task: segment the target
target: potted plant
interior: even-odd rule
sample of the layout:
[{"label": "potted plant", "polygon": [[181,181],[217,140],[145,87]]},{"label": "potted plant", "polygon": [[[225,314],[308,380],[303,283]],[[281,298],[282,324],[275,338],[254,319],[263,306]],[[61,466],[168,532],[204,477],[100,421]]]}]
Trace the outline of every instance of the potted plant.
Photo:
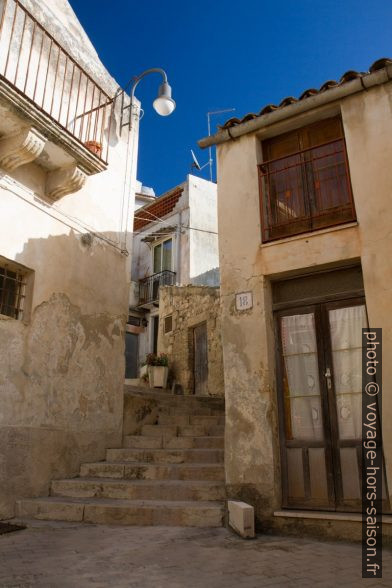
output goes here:
[{"label": "potted plant", "polygon": [[149,384],[151,389],[153,387],[166,388],[169,369],[168,366],[169,363],[167,354],[163,353],[159,354],[159,355],[152,353],[147,355],[146,362],[148,369]]},{"label": "potted plant", "polygon": [[95,141],[90,140],[90,141],[85,142],[85,146],[93,153],[99,157],[101,157],[102,153],[102,143]]}]

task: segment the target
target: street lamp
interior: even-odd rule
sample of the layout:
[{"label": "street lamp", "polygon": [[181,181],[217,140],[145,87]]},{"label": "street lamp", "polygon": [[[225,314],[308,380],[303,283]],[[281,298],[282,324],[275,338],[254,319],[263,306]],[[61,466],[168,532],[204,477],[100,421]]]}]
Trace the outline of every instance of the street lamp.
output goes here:
[{"label": "street lamp", "polygon": [[[123,202],[125,202],[126,188],[128,173],[130,178],[130,193],[131,191],[133,176],[133,170],[136,165],[136,161],[134,157],[135,133],[131,133],[133,126],[133,111],[135,96],[135,90],[140,81],[146,76],[153,73],[159,73],[162,77],[162,82],[159,87],[157,96],[153,102],[153,106],[156,112],[162,116],[168,116],[174,111],[176,104],[171,95],[172,91],[168,81],[166,72],[161,68],[151,68],[144,71],[139,75],[133,78],[125,87],[129,87],[131,81],[133,81],[130,93],[130,104],[121,108],[121,113],[120,132],[123,127],[128,126],[129,130],[128,137],[128,146],[131,134],[133,134],[130,161],[130,168],[128,171],[128,157],[126,163],[123,198]],[[124,234],[124,244],[123,251],[127,253],[127,239],[128,229],[126,223]],[[130,108],[128,122],[123,123],[124,110]],[[114,103],[118,96],[122,93],[124,98],[124,90],[119,90],[113,99]],[[125,218],[128,218],[129,208],[130,204],[128,198],[128,203],[126,210]],[[135,118],[138,119],[138,109],[136,109]]]},{"label": "street lamp", "polygon": [[160,68],[150,68],[141,73],[140,75],[134,78],[130,94],[131,101],[130,102],[130,115],[129,126],[132,127],[132,111],[135,95],[135,90],[140,81],[146,76],[152,73],[159,73],[162,77],[163,81],[159,87],[157,96],[153,102],[153,107],[158,114],[162,116],[168,116],[174,111],[176,104],[171,95],[172,91],[171,86],[169,85],[166,72]]}]

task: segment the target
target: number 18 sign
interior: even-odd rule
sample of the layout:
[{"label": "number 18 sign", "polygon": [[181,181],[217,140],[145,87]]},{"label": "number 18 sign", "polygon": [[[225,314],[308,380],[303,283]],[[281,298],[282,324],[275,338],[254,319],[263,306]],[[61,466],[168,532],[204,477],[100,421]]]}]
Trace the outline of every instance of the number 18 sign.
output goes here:
[{"label": "number 18 sign", "polygon": [[236,294],[236,309],[242,311],[240,310],[245,310],[250,309],[253,307],[253,303],[252,292],[242,292],[244,293],[240,293]]}]

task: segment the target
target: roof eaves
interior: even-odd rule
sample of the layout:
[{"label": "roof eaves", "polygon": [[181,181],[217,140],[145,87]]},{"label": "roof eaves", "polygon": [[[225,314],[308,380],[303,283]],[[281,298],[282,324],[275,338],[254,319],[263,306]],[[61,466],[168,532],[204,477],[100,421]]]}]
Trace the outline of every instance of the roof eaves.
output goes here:
[{"label": "roof eaves", "polygon": [[[232,117],[223,124],[219,126],[219,130],[216,136],[225,131],[228,133],[228,137],[232,138],[230,130],[234,127],[244,124],[248,122],[283,109],[308,99],[337,88],[354,80],[361,79],[369,75],[392,65],[392,59],[388,58],[381,58],[374,62],[370,67],[368,72],[359,72],[352,70],[345,72],[341,77],[339,81],[329,80],[323,83],[319,89],[311,88],[306,90],[297,98],[290,96],[284,98],[278,105],[272,104],[265,105],[258,113],[247,113],[243,118]],[[208,138],[200,140],[199,144],[204,147],[203,143]],[[365,90],[365,85],[362,83]]]}]

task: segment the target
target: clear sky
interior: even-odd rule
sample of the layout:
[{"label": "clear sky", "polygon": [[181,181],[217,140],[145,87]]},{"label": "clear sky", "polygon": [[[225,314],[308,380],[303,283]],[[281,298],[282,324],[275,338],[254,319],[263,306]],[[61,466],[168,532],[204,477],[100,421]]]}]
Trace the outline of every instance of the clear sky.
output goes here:
[{"label": "clear sky", "polygon": [[[170,117],[159,117],[151,107],[160,79],[158,75],[147,76],[139,85],[136,94],[141,101],[145,114],[140,127],[138,178],[160,194],[182,182],[190,171],[191,158],[190,149],[194,150],[201,164],[207,162],[208,154],[197,147],[197,140],[207,135],[207,111],[235,107],[233,115],[241,117],[248,112],[255,112],[268,103],[278,103],[286,96],[299,96],[303,90],[312,87],[318,88],[325,80],[338,79],[348,69],[366,71],[377,58],[392,56],[392,0],[282,0],[278,2],[262,0],[151,0],[147,1],[121,0],[69,0],[72,6],[95,47],[103,63],[119,84],[124,85],[132,77],[151,67],[162,67],[167,71],[177,107]],[[213,127],[229,118],[229,114],[213,118]],[[208,167],[200,173],[208,178]]]}]

